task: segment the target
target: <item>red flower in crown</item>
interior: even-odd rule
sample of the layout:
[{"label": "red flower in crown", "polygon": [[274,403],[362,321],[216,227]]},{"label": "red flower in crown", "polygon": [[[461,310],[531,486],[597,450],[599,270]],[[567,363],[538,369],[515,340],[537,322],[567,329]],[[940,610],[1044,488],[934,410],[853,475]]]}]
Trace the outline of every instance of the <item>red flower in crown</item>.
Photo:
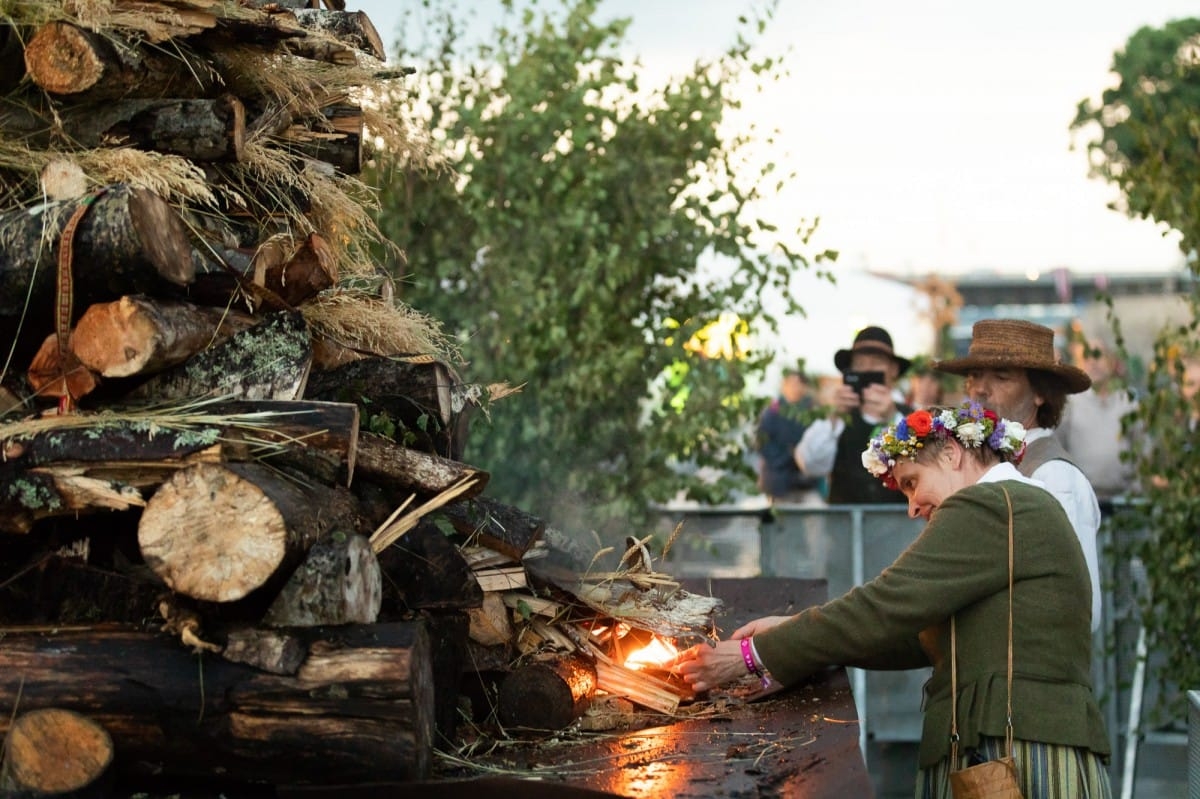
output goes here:
[{"label": "red flower in crown", "polygon": [[907,416],[906,421],[910,432],[918,437],[923,437],[929,434],[932,429],[933,423],[933,417],[927,410],[917,410]]},{"label": "red flower in crown", "polygon": [[989,420],[993,423],[993,426],[1001,420],[997,413],[990,409],[983,409],[983,417]]}]

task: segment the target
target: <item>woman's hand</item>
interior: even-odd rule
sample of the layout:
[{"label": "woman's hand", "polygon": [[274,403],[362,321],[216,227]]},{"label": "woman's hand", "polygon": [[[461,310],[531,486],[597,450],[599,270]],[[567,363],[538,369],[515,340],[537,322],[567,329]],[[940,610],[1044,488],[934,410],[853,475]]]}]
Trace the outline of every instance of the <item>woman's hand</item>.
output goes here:
[{"label": "woman's hand", "polygon": [[790,616],[775,616],[755,620],[737,629],[729,640],[719,642],[715,645],[707,643],[698,644],[680,653],[669,665],[670,669],[681,676],[696,693],[706,691],[726,683],[731,682],[747,674],[748,670],[741,651],[741,640],[768,629],[788,620]]},{"label": "woman's hand", "polygon": [[680,675],[696,693],[706,691],[725,683],[733,681],[747,673],[747,669],[741,654],[739,641],[731,639],[714,644],[706,643],[698,644],[680,653],[669,665],[670,670]]}]

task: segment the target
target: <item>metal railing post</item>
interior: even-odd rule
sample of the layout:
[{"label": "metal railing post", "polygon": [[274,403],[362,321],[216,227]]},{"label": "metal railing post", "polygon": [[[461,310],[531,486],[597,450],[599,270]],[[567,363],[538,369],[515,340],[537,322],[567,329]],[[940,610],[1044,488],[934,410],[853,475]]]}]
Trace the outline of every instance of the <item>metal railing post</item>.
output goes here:
[{"label": "metal railing post", "polygon": [[[851,556],[852,584],[856,586],[865,583],[865,563],[864,514],[862,507],[856,507],[851,510]],[[860,747],[865,763],[867,758],[868,719],[867,680],[866,670],[854,668],[850,670],[852,688],[859,709],[859,739]]]},{"label": "metal railing post", "polygon": [[1187,774],[1188,796],[1194,799],[1200,796],[1200,690],[1188,690],[1188,719]]}]

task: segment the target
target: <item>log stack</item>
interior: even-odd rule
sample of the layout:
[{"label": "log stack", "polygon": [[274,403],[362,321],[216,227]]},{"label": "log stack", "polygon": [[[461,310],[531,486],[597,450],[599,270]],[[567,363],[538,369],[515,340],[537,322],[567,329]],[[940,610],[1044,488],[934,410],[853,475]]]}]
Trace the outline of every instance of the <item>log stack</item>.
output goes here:
[{"label": "log stack", "polygon": [[394,594],[370,535],[403,503],[427,504],[454,485],[460,502],[483,490],[488,474],[461,461],[466,419],[478,396],[456,374],[457,359],[434,321],[394,302],[374,252],[396,247],[379,236],[359,177],[370,139],[403,148],[399,126],[362,105],[366,94],[391,91],[382,40],[364,13],[305,2],[118,2],[109,4],[29,3],[0,16],[0,342],[0,619],[1,733],[7,734],[6,788],[35,790],[63,751],[79,754],[64,773],[102,776],[139,770],[255,782],[350,782],[427,776],[440,705],[457,701],[450,681],[435,688],[435,666],[460,667],[432,632],[466,642],[466,608],[480,596],[459,584],[455,601],[431,611]]},{"label": "log stack", "polygon": [[[686,594],[668,579],[629,568],[602,581],[620,601],[569,569],[547,569],[544,523],[483,493],[489,476],[466,460],[467,425],[488,392],[460,378],[461,361],[435,321],[397,302],[373,252],[396,248],[379,237],[360,172],[370,139],[405,148],[402,129],[362,103],[405,71],[386,69],[380,37],[364,14],[305,1],[118,0],[112,4],[28,3],[0,19],[0,401],[0,733],[9,739],[0,787],[46,792],[55,775],[72,775],[71,792],[108,779],[219,777],[236,783],[345,784],[426,778],[435,740],[454,737],[463,674],[495,674],[485,706],[516,725],[553,730],[581,717],[595,693],[606,689],[666,714],[678,705],[678,689],[625,670],[613,655],[620,625],[654,629],[646,619]],[[700,602],[663,635],[703,629],[717,604]]]}]

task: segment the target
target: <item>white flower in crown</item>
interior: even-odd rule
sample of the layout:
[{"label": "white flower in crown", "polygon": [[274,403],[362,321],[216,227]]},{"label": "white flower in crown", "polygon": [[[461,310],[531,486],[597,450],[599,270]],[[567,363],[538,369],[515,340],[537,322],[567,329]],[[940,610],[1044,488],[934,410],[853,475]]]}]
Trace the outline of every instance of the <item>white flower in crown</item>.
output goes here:
[{"label": "white flower in crown", "polygon": [[881,477],[889,471],[890,467],[887,462],[883,460],[877,450],[869,448],[863,451],[861,458],[864,468],[874,476]]},{"label": "white flower in crown", "polygon": [[961,442],[966,446],[973,447],[978,447],[985,441],[986,433],[984,426],[980,423],[976,421],[960,422],[954,431],[957,438]]},{"label": "white flower in crown", "polygon": [[1013,421],[1005,420],[1003,428],[1004,432],[1002,450],[1009,452],[1017,452],[1022,448],[1027,432],[1021,423]]}]

